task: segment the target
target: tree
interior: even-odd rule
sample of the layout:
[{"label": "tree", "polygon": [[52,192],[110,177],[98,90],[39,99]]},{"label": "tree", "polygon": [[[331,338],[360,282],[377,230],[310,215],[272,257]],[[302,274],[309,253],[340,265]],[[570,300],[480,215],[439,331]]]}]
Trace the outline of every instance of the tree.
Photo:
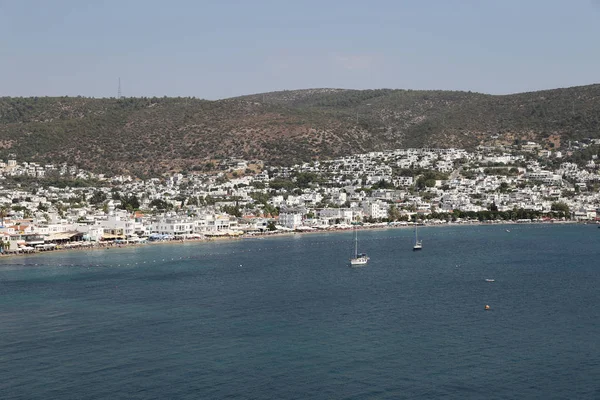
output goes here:
[{"label": "tree", "polygon": [[317,174],[309,172],[301,172],[296,174],[296,186],[300,188],[307,188],[314,182],[319,184],[320,178]]},{"label": "tree", "polygon": [[263,212],[265,216],[269,215],[273,217],[279,215],[279,209],[269,204],[265,204],[263,208]]},{"label": "tree", "polygon": [[269,184],[269,187],[275,190],[285,189],[285,190],[289,191],[293,190],[296,186],[296,184],[292,181],[288,179],[278,179],[280,178],[272,180]]},{"label": "tree", "polygon": [[397,207],[397,206],[392,204],[388,209],[388,214],[389,220],[394,221],[396,221],[400,219],[401,218],[401,214]]},{"label": "tree", "polygon": [[121,205],[120,207],[129,211],[138,210],[139,210],[140,206],[140,205],[139,201],[135,195],[130,195],[132,196],[122,196],[121,199]]},{"label": "tree", "polygon": [[242,217],[242,214],[238,206],[237,205],[233,206],[228,206],[226,205],[221,207],[222,211],[230,215],[234,216],[238,218]]},{"label": "tree", "polygon": [[105,200],[106,202],[107,197],[105,193],[101,191],[95,191],[93,195],[90,197],[89,202],[91,204],[99,204],[104,202]]},{"label": "tree", "polygon": [[565,215],[569,215],[570,214],[570,210],[568,205],[566,203],[562,202],[554,202],[553,204],[552,202],[551,209],[553,211],[560,211],[564,213]]},{"label": "tree", "polygon": [[187,201],[187,205],[190,206],[197,206],[198,204],[198,198],[195,196],[190,196]]},{"label": "tree", "polygon": [[448,176],[449,175],[441,173],[434,171],[425,171],[416,181],[415,185],[418,190],[422,190],[428,187],[434,187],[436,183],[436,180],[447,180]]},{"label": "tree", "polygon": [[156,199],[152,201],[149,205],[151,208],[155,208],[159,210],[165,210],[170,209],[172,208],[172,204],[165,201],[161,199]]},{"label": "tree", "polygon": [[209,195],[206,195],[204,199],[203,200],[206,205],[214,205],[216,203],[216,199]]},{"label": "tree", "polygon": [[371,187],[373,190],[382,189],[393,189],[395,188],[393,184],[388,182],[384,180],[381,180],[377,182]]},{"label": "tree", "polygon": [[275,231],[277,229],[274,221],[269,221],[267,225],[267,230],[270,231]]},{"label": "tree", "polygon": [[8,205],[6,204],[2,204],[4,205],[0,206],[0,218],[4,218],[8,215],[9,211],[12,208]]}]

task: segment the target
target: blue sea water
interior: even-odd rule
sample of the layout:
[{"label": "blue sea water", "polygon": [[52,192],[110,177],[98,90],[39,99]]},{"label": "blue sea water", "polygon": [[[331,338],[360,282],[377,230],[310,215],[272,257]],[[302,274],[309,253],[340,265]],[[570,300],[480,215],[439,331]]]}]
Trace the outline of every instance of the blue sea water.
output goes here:
[{"label": "blue sea water", "polygon": [[486,399],[599,399],[600,391],[600,231],[593,225],[517,225],[420,228],[424,251],[412,252],[413,232],[407,228],[359,232],[359,247],[372,257],[367,267],[353,269],[347,265],[353,250],[353,233],[316,234],[215,243],[196,243],[35,255],[0,259],[0,399]]}]

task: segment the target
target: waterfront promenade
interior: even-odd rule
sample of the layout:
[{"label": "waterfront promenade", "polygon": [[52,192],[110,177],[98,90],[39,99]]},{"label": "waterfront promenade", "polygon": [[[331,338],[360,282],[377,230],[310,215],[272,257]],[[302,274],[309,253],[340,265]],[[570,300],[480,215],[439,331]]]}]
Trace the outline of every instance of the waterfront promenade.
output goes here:
[{"label": "waterfront promenade", "polygon": [[[341,225],[309,230],[304,229],[294,230],[280,230],[238,235],[232,235],[206,236],[190,238],[179,238],[158,240],[118,241],[76,242],[44,248],[29,248],[23,251],[6,251],[0,252],[0,258],[15,257],[53,252],[65,252],[107,250],[117,248],[152,246],[168,244],[189,243],[203,243],[226,242],[248,239],[259,239],[269,237],[280,237],[296,235],[308,235],[312,234],[344,232],[355,229],[364,230],[407,229],[414,229],[415,223],[394,223],[379,223],[356,225]],[[541,221],[530,222],[488,221],[484,222],[476,221],[462,221],[464,222],[432,223],[419,223],[418,225],[424,227],[474,226],[509,225],[537,224],[542,225],[583,224],[575,221]]]}]

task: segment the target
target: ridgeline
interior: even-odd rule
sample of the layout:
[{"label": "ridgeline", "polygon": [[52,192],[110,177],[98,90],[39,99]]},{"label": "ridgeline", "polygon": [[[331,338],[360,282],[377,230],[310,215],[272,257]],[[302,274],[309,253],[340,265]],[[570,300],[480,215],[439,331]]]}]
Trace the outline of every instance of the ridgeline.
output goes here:
[{"label": "ridgeline", "polygon": [[406,147],[454,147],[470,149],[478,145],[505,144],[533,140],[549,148],[560,149],[570,140],[600,137],[600,84],[509,95],[494,95],[453,91],[308,89],[267,93],[214,101],[191,98],[106,98],[62,97],[0,98],[0,159],[14,154],[19,160],[46,163],[67,163],[96,172],[129,173],[139,176],[157,175],[170,171],[199,169],[211,160],[226,158],[261,160],[269,164],[288,164],[356,153]]}]

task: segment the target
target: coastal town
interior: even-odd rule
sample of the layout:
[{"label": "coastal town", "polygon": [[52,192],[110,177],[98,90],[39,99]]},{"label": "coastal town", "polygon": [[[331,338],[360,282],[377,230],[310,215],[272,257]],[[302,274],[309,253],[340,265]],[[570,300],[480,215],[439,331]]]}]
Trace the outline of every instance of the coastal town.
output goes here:
[{"label": "coastal town", "polygon": [[174,173],[169,176],[141,179],[130,176],[107,176],[86,171],[74,166],[24,162],[11,158],[0,163],[0,248],[3,254],[26,253],[68,248],[89,247],[171,240],[209,240],[222,237],[233,238],[287,232],[302,232],[350,228],[354,226],[368,227],[471,223],[516,222],[597,222],[600,209],[599,139],[571,142],[566,150],[553,151],[533,142],[524,142],[517,145],[480,147],[475,150],[418,148],[356,154],[337,159],[314,161],[288,167],[263,165],[260,161],[232,159],[210,160],[202,168]]}]

